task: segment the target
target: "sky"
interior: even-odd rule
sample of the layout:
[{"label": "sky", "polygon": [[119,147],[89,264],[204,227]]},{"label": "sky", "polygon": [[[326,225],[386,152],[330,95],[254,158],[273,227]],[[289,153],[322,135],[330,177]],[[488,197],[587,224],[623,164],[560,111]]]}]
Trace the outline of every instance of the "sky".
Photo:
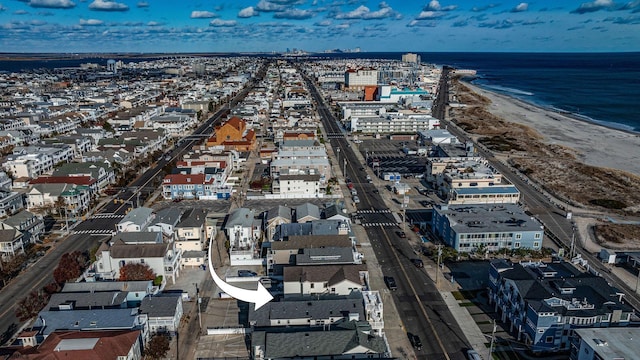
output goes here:
[{"label": "sky", "polygon": [[332,49],[358,49],[369,52],[390,51],[435,52],[605,52],[640,51],[640,0],[601,0],[585,1],[563,0],[510,1],[462,0],[421,1],[407,0],[370,1],[362,0],[112,0],[0,0],[0,52],[22,52],[26,53],[147,52],[282,52],[295,49],[316,52]]}]

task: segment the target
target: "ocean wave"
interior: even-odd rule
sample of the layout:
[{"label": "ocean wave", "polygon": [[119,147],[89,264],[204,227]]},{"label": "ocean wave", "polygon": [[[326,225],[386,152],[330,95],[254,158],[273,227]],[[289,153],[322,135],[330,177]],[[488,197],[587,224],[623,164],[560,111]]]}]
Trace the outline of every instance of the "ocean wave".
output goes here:
[{"label": "ocean wave", "polygon": [[502,92],[510,93],[516,95],[534,96],[534,93],[521,90],[513,88],[496,85],[493,85],[483,84],[484,87]]}]

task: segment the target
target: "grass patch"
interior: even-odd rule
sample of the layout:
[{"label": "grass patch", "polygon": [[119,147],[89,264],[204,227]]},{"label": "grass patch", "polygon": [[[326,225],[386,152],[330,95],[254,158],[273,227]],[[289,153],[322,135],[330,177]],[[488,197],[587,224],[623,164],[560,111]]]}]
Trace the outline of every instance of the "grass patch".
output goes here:
[{"label": "grass patch", "polygon": [[452,293],[456,299],[457,300],[474,300],[481,291],[483,291],[482,289],[479,289],[475,290],[463,290],[457,291]]},{"label": "grass patch", "polygon": [[619,210],[623,209],[627,207],[627,204],[621,201],[612,199],[593,199],[588,201],[590,204],[602,207],[609,209]]}]

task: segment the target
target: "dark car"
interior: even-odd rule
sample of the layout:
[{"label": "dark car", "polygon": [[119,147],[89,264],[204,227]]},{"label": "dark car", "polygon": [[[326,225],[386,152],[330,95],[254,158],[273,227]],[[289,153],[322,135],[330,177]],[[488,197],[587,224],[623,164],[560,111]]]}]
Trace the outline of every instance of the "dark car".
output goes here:
[{"label": "dark car", "polygon": [[420,259],[413,259],[411,260],[414,265],[419,268],[423,268],[424,266],[424,264],[422,260]]},{"label": "dark car", "polygon": [[393,291],[397,290],[397,286],[394,278],[390,276],[385,276],[384,279],[385,283],[389,289]]},{"label": "dark car", "polygon": [[403,231],[398,231],[397,234],[400,238],[406,238],[406,233]]},{"label": "dark car", "polygon": [[412,345],[415,349],[420,350],[422,349],[422,345],[420,337],[417,335],[416,335],[409,333],[408,336],[410,341]]},{"label": "dark car", "polygon": [[250,277],[257,276],[257,273],[249,270],[238,270],[237,274],[238,274],[239,277]]}]

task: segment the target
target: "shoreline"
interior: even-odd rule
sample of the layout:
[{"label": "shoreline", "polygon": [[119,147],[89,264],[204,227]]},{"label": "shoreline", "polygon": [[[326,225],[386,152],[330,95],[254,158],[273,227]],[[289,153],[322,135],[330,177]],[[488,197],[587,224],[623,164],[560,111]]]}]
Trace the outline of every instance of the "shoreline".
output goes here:
[{"label": "shoreline", "polygon": [[640,133],[603,125],[579,117],[574,114],[561,112],[530,103],[518,98],[488,89],[461,79],[461,83],[475,93],[488,98],[491,102],[487,107],[488,111],[506,121],[528,126],[540,134],[543,138],[543,142],[553,144],[563,145],[575,151],[577,159],[585,164],[602,168],[613,168],[640,176],[640,164],[636,160],[638,149],[640,149]]},{"label": "shoreline", "polygon": [[619,126],[611,125],[615,123],[594,119],[586,115],[558,108],[548,105],[537,104],[534,102],[526,100],[508,93],[509,92],[502,92],[487,86],[479,84],[472,83],[473,79],[468,80],[461,77],[460,81],[466,85],[478,88],[494,94],[500,96],[506,97],[516,102],[520,102],[525,106],[529,106],[541,109],[542,110],[558,114],[572,119],[590,124],[607,128],[611,130],[626,132],[632,135],[640,136],[640,130],[636,130],[630,126],[621,124]]}]

